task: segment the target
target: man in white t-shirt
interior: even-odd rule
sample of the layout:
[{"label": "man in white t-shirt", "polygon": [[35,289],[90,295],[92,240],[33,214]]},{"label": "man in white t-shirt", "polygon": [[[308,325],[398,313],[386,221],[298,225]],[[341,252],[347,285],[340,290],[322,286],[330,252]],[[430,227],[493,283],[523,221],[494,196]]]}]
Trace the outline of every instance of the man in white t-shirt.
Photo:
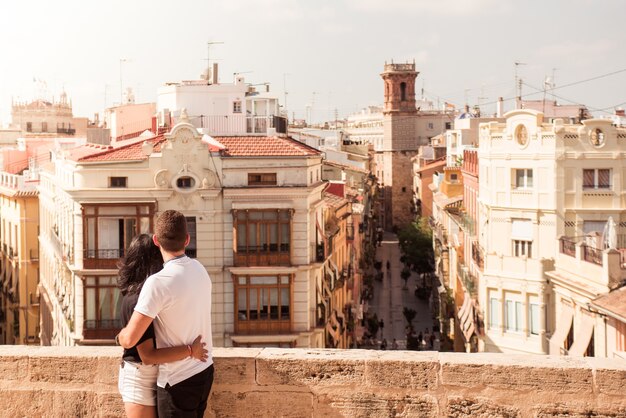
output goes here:
[{"label": "man in white t-shirt", "polygon": [[205,363],[191,357],[175,362],[159,365],[159,372],[157,382],[157,405],[159,417],[202,417],[206,408],[213,380],[214,369],[212,357],[211,296],[212,284],[206,269],[196,259],[191,259],[185,255],[185,248],[190,242],[184,215],[177,211],[167,210],[158,218],[155,227],[154,243],[159,247],[165,263],[163,269],[149,277],[143,285],[135,310],[128,324],[119,334],[119,343],[126,348],[134,346],[152,321],[154,323],[157,348],[185,345],[190,345],[199,334],[206,343],[208,358]]}]

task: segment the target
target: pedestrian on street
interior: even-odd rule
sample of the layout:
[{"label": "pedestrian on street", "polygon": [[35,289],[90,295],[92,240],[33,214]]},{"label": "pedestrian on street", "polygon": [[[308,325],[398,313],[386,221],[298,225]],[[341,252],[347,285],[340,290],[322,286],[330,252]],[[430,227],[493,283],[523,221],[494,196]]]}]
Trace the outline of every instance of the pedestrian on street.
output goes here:
[{"label": "pedestrian on street", "polygon": [[381,318],[379,322],[379,326],[381,334],[381,339],[383,335],[384,326],[384,322],[382,318]]},{"label": "pedestrian on street", "polygon": [[392,344],[391,349],[394,350],[398,350],[398,344],[396,339],[394,338],[392,342]]},{"label": "pedestrian on street", "polygon": [[380,348],[382,350],[386,350],[387,346],[387,340],[385,339],[383,339],[381,343]]}]

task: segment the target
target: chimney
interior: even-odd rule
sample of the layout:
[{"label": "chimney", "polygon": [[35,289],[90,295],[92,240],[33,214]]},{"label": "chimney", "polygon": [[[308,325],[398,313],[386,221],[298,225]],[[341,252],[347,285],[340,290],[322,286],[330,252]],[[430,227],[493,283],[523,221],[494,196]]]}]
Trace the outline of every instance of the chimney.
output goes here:
[{"label": "chimney", "polygon": [[496,117],[501,118],[503,114],[503,98],[501,97],[499,97],[497,102],[496,113]]},{"label": "chimney", "polygon": [[218,63],[213,63],[212,80],[212,84],[218,84]]}]

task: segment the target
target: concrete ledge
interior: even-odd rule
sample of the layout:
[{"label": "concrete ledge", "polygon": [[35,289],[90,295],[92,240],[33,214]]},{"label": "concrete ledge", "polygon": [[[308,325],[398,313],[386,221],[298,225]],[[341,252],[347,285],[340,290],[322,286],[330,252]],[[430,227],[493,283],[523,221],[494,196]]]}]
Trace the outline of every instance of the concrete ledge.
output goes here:
[{"label": "concrete ledge", "polygon": [[[626,360],[617,360],[521,355],[349,350],[217,348],[214,353],[216,377],[206,417],[319,417],[586,417],[591,416],[626,417]],[[0,416],[55,417],[71,416],[124,417],[123,405],[117,391],[117,374],[122,350],[118,347],[46,347],[0,346]]]}]

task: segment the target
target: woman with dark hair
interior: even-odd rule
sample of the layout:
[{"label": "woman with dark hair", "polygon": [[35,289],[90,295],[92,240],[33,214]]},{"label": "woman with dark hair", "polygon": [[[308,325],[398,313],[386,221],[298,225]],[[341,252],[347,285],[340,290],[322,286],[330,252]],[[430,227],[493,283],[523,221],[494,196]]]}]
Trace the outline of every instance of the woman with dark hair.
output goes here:
[{"label": "woman with dark hair", "polygon": [[[156,349],[154,329],[152,323],[135,346],[129,349],[124,349],[123,357],[119,371],[118,387],[123,399],[126,413],[129,418],[156,417],[156,383],[158,372],[157,364],[173,362],[191,357],[201,361],[207,361],[207,351],[199,335],[190,345]],[[123,297],[121,311],[122,326],[126,326],[132,314],[136,304],[142,287],[146,279],[151,275],[159,271],[163,266],[163,260],[158,247],[154,244],[151,236],[147,234],[140,234],[132,240],[119,267],[118,286]]]}]

